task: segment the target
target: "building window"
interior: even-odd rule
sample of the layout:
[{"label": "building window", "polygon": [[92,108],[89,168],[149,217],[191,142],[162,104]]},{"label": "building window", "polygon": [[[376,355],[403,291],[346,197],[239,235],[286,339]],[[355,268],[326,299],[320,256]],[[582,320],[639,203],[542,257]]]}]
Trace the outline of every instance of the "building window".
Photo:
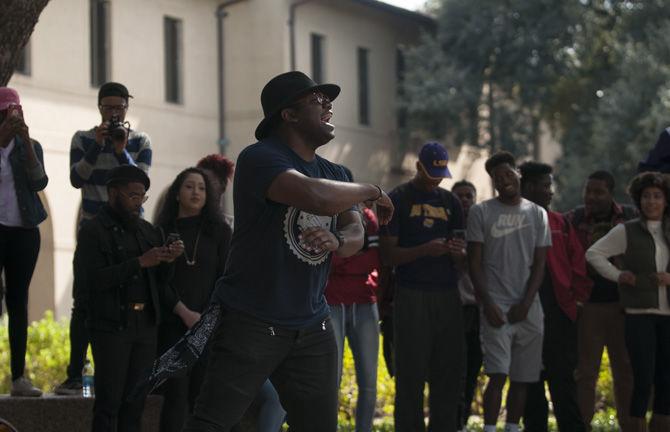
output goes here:
[{"label": "building window", "polygon": [[359,101],[358,99],[359,123],[362,125],[370,125],[369,110],[369,49],[359,47],[357,51],[358,75],[358,91]]},{"label": "building window", "polygon": [[174,103],[180,103],[183,101],[182,90],[182,60],[183,56],[182,39],[182,20],[168,17],[164,17],[165,58],[165,87],[166,101]]},{"label": "building window", "polygon": [[324,74],[323,54],[324,36],[318,34],[312,33],[311,35],[311,39],[312,79],[319,84],[323,83],[325,79]]},{"label": "building window", "polygon": [[29,40],[21,51],[18,61],[15,68],[16,72],[23,75],[30,76],[31,74],[31,44]]},{"label": "building window", "polygon": [[109,36],[109,7],[110,2],[107,0],[90,0],[90,43],[91,65],[91,86],[98,87],[109,80],[110,37]]}]

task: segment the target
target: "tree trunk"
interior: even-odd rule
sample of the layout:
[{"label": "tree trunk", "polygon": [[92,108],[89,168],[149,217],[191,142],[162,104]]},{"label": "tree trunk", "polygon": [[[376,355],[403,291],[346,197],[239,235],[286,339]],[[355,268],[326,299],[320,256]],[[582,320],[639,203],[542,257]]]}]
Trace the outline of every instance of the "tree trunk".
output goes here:
[{"label": "tree trunk", "polygon": [[0,86],[6,86],[14,71],[16,64],[20,57],[21,51],[28,41],[38,20],[39,16],[49,1],[50,0],[0,0],[0,16],[2,20],[2,24],[0,27]]}]

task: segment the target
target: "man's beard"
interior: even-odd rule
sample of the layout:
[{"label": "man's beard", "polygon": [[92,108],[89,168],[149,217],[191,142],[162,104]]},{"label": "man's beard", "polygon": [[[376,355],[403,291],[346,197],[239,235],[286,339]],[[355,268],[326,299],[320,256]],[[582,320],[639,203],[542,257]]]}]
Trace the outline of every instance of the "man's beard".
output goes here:
[{"label": "man's beard", "polygon": [[119,219],[124,228],[129,231],[135,231],[139,224],[140,217],[125,209],[117,207],[118,206],[113,206],[114,211],[116,212]]}]

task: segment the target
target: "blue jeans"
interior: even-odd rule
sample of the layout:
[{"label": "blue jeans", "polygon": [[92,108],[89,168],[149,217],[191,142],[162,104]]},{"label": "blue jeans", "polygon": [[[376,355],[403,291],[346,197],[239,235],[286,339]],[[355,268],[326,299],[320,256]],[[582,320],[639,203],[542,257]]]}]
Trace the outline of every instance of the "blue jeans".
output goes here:
[{"label": "blue jeans", "polygon": [[342,372],[344,341],[346,335],[353,355],[356,372],[356,377],[358,388],[358,396],[356,412],[356,432],[371,432],[376,400],[377,371],[379,344],[379,315],[376,302],[371,304],[331,305],[331,316],[338,352],[338,388],[341,380]]}]

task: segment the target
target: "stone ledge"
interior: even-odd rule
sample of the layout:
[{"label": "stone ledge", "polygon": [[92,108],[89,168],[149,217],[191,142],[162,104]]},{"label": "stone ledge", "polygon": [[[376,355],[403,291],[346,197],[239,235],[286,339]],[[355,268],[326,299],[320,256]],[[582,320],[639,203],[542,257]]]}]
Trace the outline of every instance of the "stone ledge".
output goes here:
[{"label": "stone ledge", "polygon": [[[90,432],[94,399],[77,396],[59,396],[52,394],[46,394],[38,398],[30,398],[12,397],[5,395],[0,396],[0,416],[10,422],[20,432]],[[159,432],[159,417],[162,400],[162,396],[152,395],[147,398],[141,427],[143,432]]]}]

